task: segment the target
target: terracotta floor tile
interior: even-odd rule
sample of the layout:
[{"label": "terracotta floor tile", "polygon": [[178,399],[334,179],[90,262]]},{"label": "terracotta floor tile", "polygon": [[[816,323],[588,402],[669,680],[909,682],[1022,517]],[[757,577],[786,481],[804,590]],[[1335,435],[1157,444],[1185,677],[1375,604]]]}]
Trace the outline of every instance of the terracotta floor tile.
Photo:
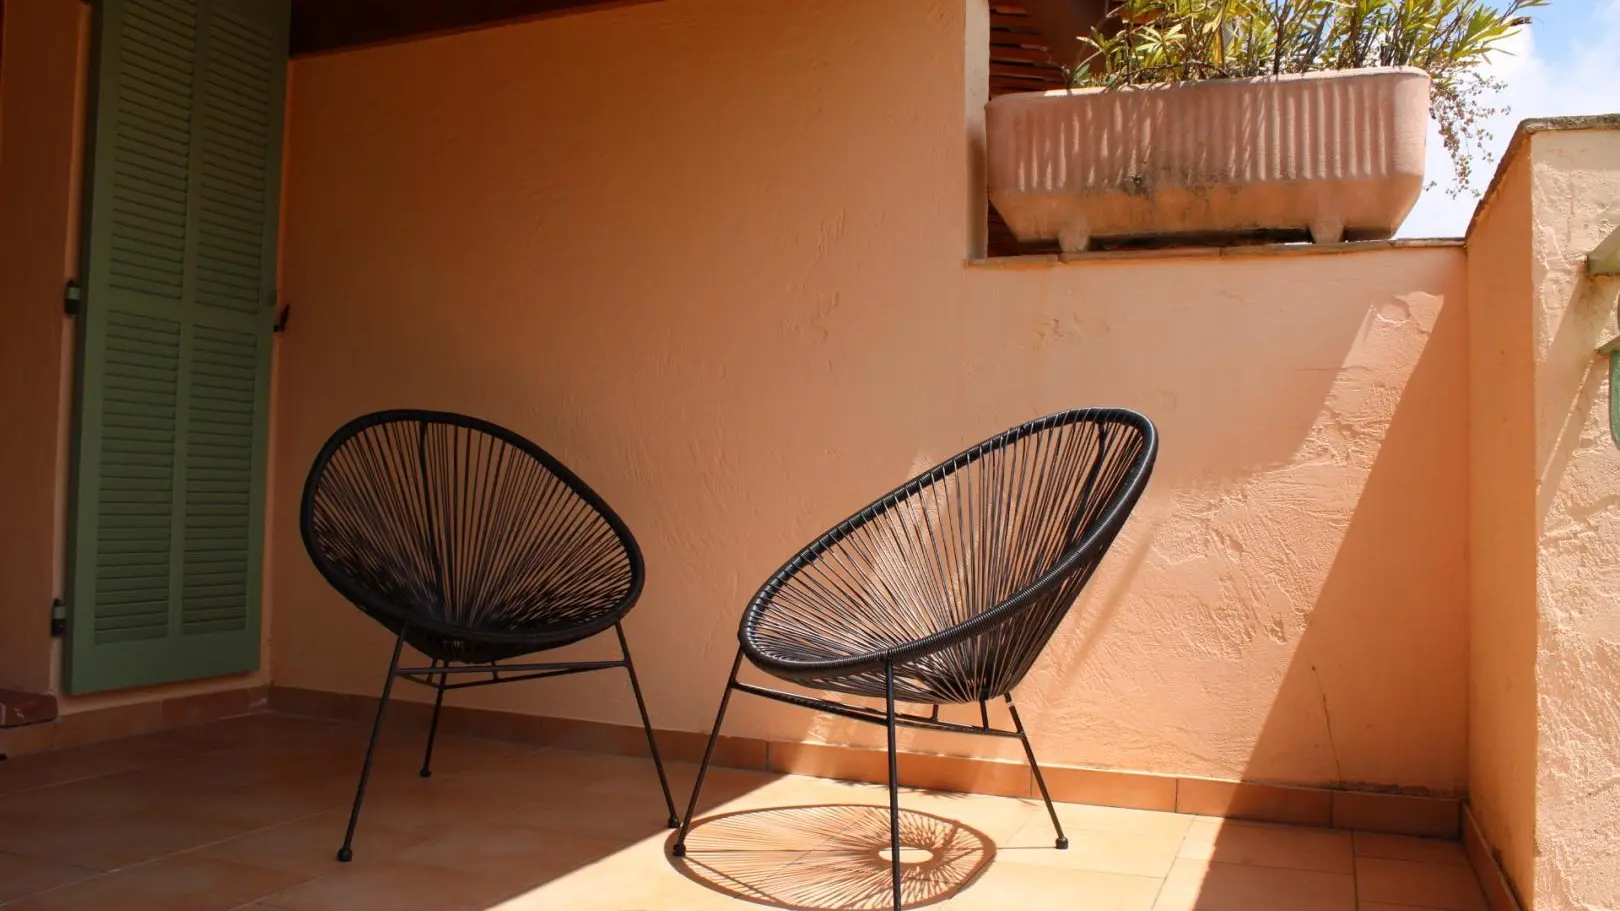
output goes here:
[{"label": "terracotta floor tile", "polygon": [[482,878],[506,878],[531,888],[608,857],[625,847],[622,841],[589,838],[532,828],[498,819],[470,823],[392,855],[393,859],[406,863],[420,863],[476,875]]},{"label": "terracotta floor tile", "polygon": [[[278,826],[258,830],[194,850],[195,855],[303,874],[311,878],[335,874],[345,869],[334,858],[342,842],[348,815],[347,809],[325,813]],[[368,824],[363,820],[354,844],[355,858],[386,860],[427,840],[432,836],[421,832],[397,829],[374,821]]]},{"label": "terracotta floor tile", "polygon": [[0,831],[0,850],[44,860],[50,860],[106,871],[127,867],[244,834],[244,828],[201,819],[158,807],[99,818],[50,822],[31,829]]},{"label": "terracotta floor tile", "polygon": [[[903,810],[910,810],[957,822],[978,831],[995,843],[1009,842],[1026,827],[1034,827],[1038,804],[1027,799],[978,796],[939,792],[901,791],[900,804]],[[1045,839],[1049,844],[1054,838],[1051,822],[1042,805],[1039,811],[1039,822],[1044,825]],[[888,795],[886,789],[880,792],[879,805],[888,806]]]},{"label": "terracotta floor tile", "polygon": [[1439,864],[1466,866],[1470,863],[1460,843],[1448,840],[1389,835],[1356,831],[1354,835],[1355,853],[1360,856]]},{"label": "terracotta floor tile", "polygon": [[176,797],[171,806],[196,818],[238,827],[249,831],[282,824],[346,806],[352,798],[352,786],[348,785],[290,782],[268,782],[263,784],[226,789],[212,789],[186,792]]},{"label": "terracotta floor tile", "polygon": [[[656,786],[640,792],[594,792],[577,790],[560,791],[537,800],[485,809],[484,816],[491,820],[547,830],[577,837],[612,838],[629,841],[662,836],[669,832],[669,810]],[[461,824],[470,821],[465,815],[455,821]]]},{"label": "terracotta floor tile", "polygon": [[1357,860],[1357,876],[1361,898],[1369,902],[1408,905],[1457,911],[1484,911],[1486,904],[1471,867],[1446,864],[1434,864],[1361,856]]},{"label": "terracotta floor tile", "polygon": [[[522,803],[514,800],[502,801],[490,793],[472,800],[453,776],[422,779],[413,774],[374,778],[368,785],[360,820],[362,832],[368,822],[379,823],[393,828],[437,832],[484,814],[515,812]],[[353,799],[352,782],[331,806],[347,811]],[[578,791],[564,791],[564,797],[578,801]]]},{"label": "terracotta floor tile", "polygon": [[[752,796],[770,787],[791,787],[791,783],[784,786],[783,781],[791,782],[795,777],[772,772],[711,767],[706,775],[699,805],[699,813],[736,801],[748,802]],[[696,765],[684,763],[671,763],[667,766],[678,814],[685,814],[696,775]]]},{"label": "terracotta floor tile", "polygon": [[[761,782],[755,773],[739,773],[747,777],[728,787],[711,788],[706,781],[698,815],[700,820],[706,817],[751,809],[837,805],[887,805],[887,790],[876,786],[770,773],[775,779]],[[678,812],[685,813],[687,799],[677,799]],[[683,798],[690,798],[690,789],[683,788],[675,792]]]},{"label": "terracotta floor tile", "polygon": [[286,911],[483,911],[512,896],[506,887],[458,872],[420,864],[361,858],[357,852],[356,860],[336,872],[278,894],[269,903]]},{"label": "terracotta floor tile", "polygon": [[140,763],[113,750],[82,747],[43,753],[36,753],[13,758],[0,765],[0,793],[7,793],[88,778],[136,768]]},{"label": "terracotta floor tile", "polygon": [[666,868],[662,870],[653,867],[638,876],[603,876],[592,870],[583,871],[504,898],[487,906],[487,911],[633,911],[757,911],[763,905],[743,901],[693,882]]},{"label": "terracotta floor tile", "polygon": [[[610,794],[649,799],[664,807],[663,793],[654,767],[650,760],[613,756],[597,756],[569,751],[543,750],[538,752],[458,773],[449,787],[469,800],[486,802],[493,806],[509,806],[514,803],[545,801],[560,793],[567,799],[580,794]],[[728,769],[713,769],[705,789],[706,805],[731,793],[725,781],[736,773]],[[691,776],[680,782],[671,767],[671,791],[678,804],[678,812],[684,812],[686,799],[690,794]],[[758,776],[759,781],[768,781],[770,777]]]},{"label": "terracotta floor tile", "polygon": [[106,819],[119,814],[146,809],[165,792],[113,777],[99,777],[0,795],[0,838],[8,830],[28,829],[71,820],[93,820]]},{"label": "terracotta floor tile", "polygon": [[1185,836],[1195,817],[1167,812],[1138,810],[1101,806],[1059,803],[1056,808],[1066,831],[1073,830],[1116,832],[1128,834]]},{"label": "terracotta floor tile", "polygon": [[1175,864],[1154,906],[1155,911],[1298,911],[1356,911],[1356,879],[1352,875],[1219,863],[1212,863],[1180,858]]},{"label": "terracotta floor tile", "polygon": [[53,911],[57,909],[100,909],[122,911],[228,911],[243,904],[270,896],[306,881],[302,876],[204,858],[183,856],[167,858],[33,896],[6,908],[18,911]]},{"label": "terracotta floor tile", "polygon": [[[434,775],[448,775],[493,766],[506,759],[529,755],[537,750],[536,746],[442,734],[436,739],[431,766]],[[420,770],[426,743],[426,731],[405,733],[382,744],[375,762],[376,769],[382,771],[395,770],[415,774]],[[364,756],[364,743],[357,743],[355,747],[341,752],[351,753],[353,772],[357,775]]]},{"label": "terracotta floor tile", "polygon": [[80,867],[29,858],[11,854],[0,853],[0,904],[79,881],[96,875],[96,871]]},{"label": "terracotta floor tile", "polygon": [[[646,758],[546,749],[450,736],[441,739],[431,780],[417,777],[425,732],[400,725],[385,732],[350,864],[335,862],[368,734],[368,725],[262,717],[234,719],[167,734],[19,759],[0,766],[0,902],[30,892],[22,908],[308,911],[735,911],[761,907],[886,908],[889,890],[887,787],[719,767],[711,770],[684,861],[669,858],[668,814],[653,766]],[[1054,849],[1052,824],[1039,800],[902,791],[903,886],[910,902],[957,911],[1109,911],[1356,911],[1355,872],[1362,882],[1360,911],[1480,911],[1472,875],[1455,843],[1218,821],[1178,814],[1070,804],[1058,805],[1071,849]],[[697,771],[693,763],[669,763],[671,785],[682,813]]]},{"label": "terracotta floor tile", "polygon": [[1179,853],[1180,857],[1191,860],[1347,874],[1354,873],[1354,856],[1350,832],[1227,821],[1204,817],[1193,822]]},{"label": "terracotta floor tile", "polygon": [[1035,864],[1069,869],[1163,878],[1168,874],[1182,844],[1183,837],[1171,831],[1141,833],[1111,832],[1077,829],[1067,832],[1069,846],[1065,851],[1054,848],[1051,823],[1045,813],[1041,811],[1015,837],[1001,846],[997,856],[998,863]]},{"label": "terracotta floor tile", "polygon": [[1016,864],[998,864],[942,906],[949,911],[1067,911],[1149,911],[1160,888],[1160,879],[1154,878]]}]

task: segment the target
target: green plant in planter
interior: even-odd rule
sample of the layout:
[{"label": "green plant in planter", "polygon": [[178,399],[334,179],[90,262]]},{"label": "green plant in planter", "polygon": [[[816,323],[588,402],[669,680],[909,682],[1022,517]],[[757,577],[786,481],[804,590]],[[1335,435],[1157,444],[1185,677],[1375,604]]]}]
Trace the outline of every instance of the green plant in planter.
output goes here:
[{"label": "green plant in planter", "polygon": [[1482,0],[1117,0],[1100,26],[1080,39],[1087,54],[1069,74],[1074,87],[1104,87],[1261,76],[1376,67],[1410,66],[1426,70],[1432,78],[1431,112],[1453,164],[1454,181],[1447,191],[1454,196],[1471,191],[1472,152],[1491,138],[1483,122],[1498,111],[1487,102],[1503,85],[1479,70],[1504,40],[1530,22],[1525,10],[1546,5],[1549,0],[1507,0],[1497,7]]}]

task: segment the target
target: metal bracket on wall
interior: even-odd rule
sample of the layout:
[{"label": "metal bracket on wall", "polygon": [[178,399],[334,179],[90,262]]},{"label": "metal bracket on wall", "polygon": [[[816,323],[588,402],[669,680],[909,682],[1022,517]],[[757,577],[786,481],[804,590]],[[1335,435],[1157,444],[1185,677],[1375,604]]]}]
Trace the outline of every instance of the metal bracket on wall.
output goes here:
[{"label": "metal bracket on wall", "polygon": [[[1588,272],[1594,276],[1620,276],[1620,227],[1616,227],[1587,255]],[[1616,220],[1620,220],[1620,206],[1604,214]]]},{"label": "metal bracket on wall", "polygon": [[53,638],[61,638],[66,635],[67,615],[65,605],[61,598],[53,599],[51,618],[50,633]]},{"label": "metal bracket on wall", "polygon": [[64,292],[64,311],[67,316],[76,316],[80,312],[82,300],[82,290],[76,281],[70,280],[66,284]]}]

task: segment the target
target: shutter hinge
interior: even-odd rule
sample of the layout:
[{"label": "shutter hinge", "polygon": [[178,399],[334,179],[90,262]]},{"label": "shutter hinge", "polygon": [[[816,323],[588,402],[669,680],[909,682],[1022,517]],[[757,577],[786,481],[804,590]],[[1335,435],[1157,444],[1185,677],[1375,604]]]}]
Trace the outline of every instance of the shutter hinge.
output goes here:
[{"label": "shutter hinge", "polygon": [[278,333],[285,333],[290,315],[290,304],[286,305],[282,305],[277,312],[273,325],[273,332]]},{"label": "shutter hinge", "polygon": [[69,316],[75,316],[79,314],[83,297],[82,290],[76,281],[70,280],[66,284],[64,295],[64,313]]},{"label": "shutter hinge", "polygon": [[60,638],[65,635],[67,622],[67,614],[65,605],[61,598],[53,599],[51,615],[50,633],[53,638]]}]

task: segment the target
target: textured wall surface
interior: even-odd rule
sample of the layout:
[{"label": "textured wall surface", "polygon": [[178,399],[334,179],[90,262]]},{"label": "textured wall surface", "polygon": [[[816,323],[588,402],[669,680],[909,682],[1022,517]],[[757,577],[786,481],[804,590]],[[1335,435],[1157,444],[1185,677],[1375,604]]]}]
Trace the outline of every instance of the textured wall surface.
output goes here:
[{"label": "textured wall surface", "polygon": [[[1042,758],[1054,762],[1311,784],[1368,783],[1454,793],[1466,782],[1468,460],[1466,271],[1460,248],[1103,261],[1017,268],[969,267],[973,175],[962,0],[806,0],[790,4],[672,1],[296,62],[291,93],[283,293],[296,315],[281,347],[272,551],[276,684],[371,694],[380,686],[390,637],[327,590],[301,551],[295,514],[303,473],[325,436],[356,413],[392,406],[444,407],[479,414],[526,433],[571,465],[622,513],[647,553],[648,591],[627,625],[660,727],[706,730],[735,647],[736,620],[755,587],[801,544],[895,483],[988,434],[1042,413],[1087,403],[1135,406],[1159,422],[1165,448],[1154,483],[1113,554],[1021,692]],[[631,723],[635,709],[621,681],[574,679],[478,692],[486,707]],[[875,743],[878,731],[740,698],[728,731],[765,737]],[[988,755],[1006,743],[916,738],[912,748]]]},{"label": "textured wall surface", "polygon": [[1489,841],[1501,852],[1503,867],[1522,893],[1529,895],[1535,869],[1536,681],[1537,465],[1536,461],[1533,315],[1531,177],[1528,155],[1507,161],[1469,236],[1470,428],[1471,636],[1469,720],[1469,790],[1474,812]]},{"label": "textured wall surface", "polygon": [[1589,277],[1584,257],[1620,220],[1620,120],[1617,116],[1603,129],[1572,129],[1534,133],[1527,144],[1532,176],[1533,260],[1537,468],[1540,472],[1537,667],[1539,683],[1535,911],[1577,911],[1620,908],[1620,509],[1620,453],[1609,436],[1607,364],[1591,350],[1614,334],[1620,279]]}]

